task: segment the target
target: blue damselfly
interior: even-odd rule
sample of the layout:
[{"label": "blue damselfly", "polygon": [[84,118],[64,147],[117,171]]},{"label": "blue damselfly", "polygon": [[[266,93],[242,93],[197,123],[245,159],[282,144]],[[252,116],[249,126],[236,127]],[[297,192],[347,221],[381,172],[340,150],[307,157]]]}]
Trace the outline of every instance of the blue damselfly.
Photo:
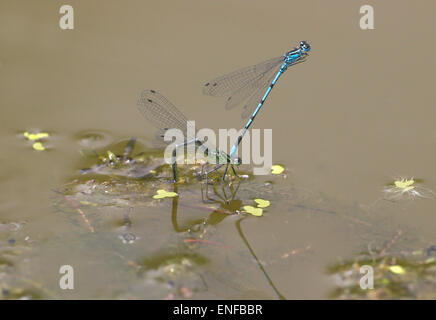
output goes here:
[{"label": "blue damselfly", "polygon": [[238,146],[269,94],[281,75],[291,66],[304,61],[307,56],[311,48],[307,42],[301,41],[299,46],[281,56],[233,72],[219,77],[206,83],[203,88],[203,93],[207,95],[227,97],[226,109],[231,109],[247,101],[243,108],[242,119],[252,115],[241,132],[230,152],[230,157],[234,157],[237,151]]}]

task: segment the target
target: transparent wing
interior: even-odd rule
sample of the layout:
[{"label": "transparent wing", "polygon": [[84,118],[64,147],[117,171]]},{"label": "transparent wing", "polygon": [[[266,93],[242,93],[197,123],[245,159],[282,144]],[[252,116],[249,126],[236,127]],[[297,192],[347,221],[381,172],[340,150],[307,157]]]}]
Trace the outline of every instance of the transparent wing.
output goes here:
[{"label": "transparent wing", "polygon": [[158,129],[171,128],[175,128],[182,129],[186,128],[186,124],[187,120],[185,116],[167,99],[159,93],[153,90],[144,90],[141,95],[141,97],[138,101],[137,105],[139,110],[144,117],[153,125]]},{"label": "transparent wing", "polygon": [[279,66],[269,71],[259,82],[257,87],[243,107],[242,115],[242,119],[245,119],[251,116],[263,97],[274,78],[277,74],[281,67]]},{"label": "transparent wing", "polygon": [[230,110],[239,105],[244,101],[252,94],[255,89],[255,84],[257,81],[253,83],[250,83],[246,85],[246,86],[239,89],[237,91],[233,93],[233,95],[228,97],[226,101],[226,105],[225,106],[226,110]]},{"label": "transparent wing", "polygon": [[227,98],[226,107],[227,110],[231,109],[239,105],[249,97],[260,88],[266,88],[271,84],[267,82],[271,73],[276,73],[276,70],[280,69],[281,64],[277,64],[274,68],[269,69],[263,73],[258,75],[256,79],[254,79],[250,82],[246,83],[243,87],[232,93],[232,95]]},{"label": "transparent wing", "polygon": [[219,77],[206,83],[203,87],[203,93],[207,95],[216,96],[232,96],[232,92],[233,93],[242,88],[253,81],[257,80],[259,76],[267,72],[271,69],[283,62],[283,56],[273,58],[255,65],[243,68],[230,73]]},{"label": "transparent wing", "polygon": [[186,137],[187,129],[187,119],[171,102],[159,93],[153,90],[144,90],[141,95],[141,98],[138,100],[137,105],[140,112],[152,125],[158,129],[155,139],[152,143],[156,146],[161,146],[167,143],[163,140],[166,130],[174,128],[181,130]]},{"label": "transparent wing", "polygon": [[[256,91],[251,94],[249,99],[243,108],[242,115],[243,119],[247,118],[252,115],[252,114],[260,102],[267,89],[278,72],[280,70],[281,64],[275,68],[271,69],[270,72],[266,73],[264,77],[257,82],[257,87]],[[302,63],[306,60],[300,60],[289,65],[288,67],[297,64]]]}]

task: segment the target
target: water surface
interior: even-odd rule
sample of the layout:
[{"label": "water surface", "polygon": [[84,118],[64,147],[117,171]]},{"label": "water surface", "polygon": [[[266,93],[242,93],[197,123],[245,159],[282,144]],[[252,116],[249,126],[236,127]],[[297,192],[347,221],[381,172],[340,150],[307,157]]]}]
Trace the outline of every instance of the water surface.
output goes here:
[{"label": "water surface", "polygon": [[[362,31],[359,27],[359,5],[349,1],[310,1],[299,4],[287,1],[189,1],[178,2],[108,1],[71,1],[76,17],[74,30],[64,31],[58,27],[60,2],[48,3],[4,1],[0,4],[0,105],[0,286],[3,298],[195,298],[288,298],[328,298],[339,283],[328,272],[330,265],[355,259],[362,252],[371,251],[394,255],[423,250],[436,243],[434,201],[425,198],[396,203],[381,201],[383,187],[399,176],[420,178],[427,188],[436,190],[436,175],[434,167],[436,137],[433,81],[434,73],[434,2],[388,1],[375,4],[375,30]],[[154,130],[139,114],[135,105],[142,89],[158,89],[188,116],[207,128],[241,128],[240,110],[224,111],[224,100],[201,95],[201,85],[216,76],[282,54],[302,40],[310,41],[312,48],[308,61],[285,72],[255,122],[253,127],[273,129],[273,161],[286,167],[287,175],[258,177],[242,180],[233,200],[227,203],[210,190],[217,203],[202,203],[202,183],[193,178],[177,187],[178,198],[157,201],[152,198],[158,189],[173,190],[167,167],[159,166],[162,154],[149,148]],[[134,153],[145,152],[143,172],[158,171],[141,179],[113,172],[80,174],[80,170],[100,163],[94,153],[105,156],[107,149],[119,154],[132,136],[138,138]],[[23,131],[50,131],[45,150],[37,153],[23,137]],[[262,217],[254,217],[237,211],[258,197],[272,201]],[[69,264],[75,268],[75,290],[59,289],[60,266]],[[222,198],[222,186],[228,194],[230,185],[217,185],[217,192]],[[250,166],[241,170],[250,176]],[[97,134],[101,139],[86,141]],[[205,242],[185,241],[194,238]]]}]

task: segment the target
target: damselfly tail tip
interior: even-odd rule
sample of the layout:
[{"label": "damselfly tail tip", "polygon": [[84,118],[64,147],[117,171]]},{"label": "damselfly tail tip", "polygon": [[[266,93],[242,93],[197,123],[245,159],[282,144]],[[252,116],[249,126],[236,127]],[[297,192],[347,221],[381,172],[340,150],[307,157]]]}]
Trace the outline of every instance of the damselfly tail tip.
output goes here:
[{"label": "damselfly tail tip", "polygon": [[300,42],[299,46],[301,51],[305,53],[309,52],[311,49],[311,47],[309,43],[305,41],[300,41]]}]

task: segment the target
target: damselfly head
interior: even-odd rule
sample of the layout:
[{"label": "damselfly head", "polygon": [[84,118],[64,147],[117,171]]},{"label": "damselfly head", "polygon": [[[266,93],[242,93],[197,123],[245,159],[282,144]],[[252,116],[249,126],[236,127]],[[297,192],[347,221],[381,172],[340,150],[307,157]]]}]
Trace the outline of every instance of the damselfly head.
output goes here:
[{"label": "damselfly head", "polygon": [[310,51],[311,49],[310,44],[305,41],[301,41],[299,45],[299,47],[302,53],[306,53]]}]

